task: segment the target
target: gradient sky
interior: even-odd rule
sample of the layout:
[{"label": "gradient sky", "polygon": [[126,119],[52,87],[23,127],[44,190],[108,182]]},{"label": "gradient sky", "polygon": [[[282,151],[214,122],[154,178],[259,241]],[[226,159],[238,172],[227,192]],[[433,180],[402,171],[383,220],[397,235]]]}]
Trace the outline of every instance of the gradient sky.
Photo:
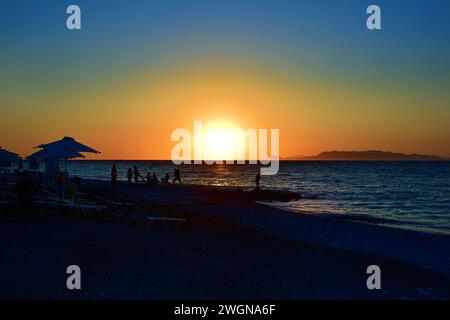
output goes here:
[{"label": "gradient sky", "polygon": [[[171,131],[182,126],[191,130],[194,120],[226,119],[244,128],[280,128],[281,156],[311,155],[327,150],[359,150],[376,149],[410,153],[424,153],[450,156],[450,1],[432,1],[294,0],[148,0],[42,1],[0,0],[0,145],[25,156],[33,151],[33,146],[69,135],[103,152],[94,159],[167,159],[174,144],[170,140]],[[382,31],[369,31],[366,27],[366,7],[377,3],[382,9]],[[71,4],[80,5],[82,13],[82,31],[66,30],[66,7]]]}]

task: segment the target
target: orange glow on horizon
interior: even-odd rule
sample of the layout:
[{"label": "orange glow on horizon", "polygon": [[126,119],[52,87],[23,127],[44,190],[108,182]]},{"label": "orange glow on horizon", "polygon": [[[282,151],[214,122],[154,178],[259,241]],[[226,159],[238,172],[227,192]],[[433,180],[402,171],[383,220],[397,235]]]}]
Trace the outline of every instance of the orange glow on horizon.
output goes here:
[{"label": "orange glow on horizon", "polygon": [[[449,131],[447,121],[450,109],[437,109],[432,113],[422,106],[427,102],[414,99],[399,89],[392,94],[388,91],[373,91],[371,99],[367,99],[365,84],[356,84],[346,81],[336,83],[329,79],[314,80],[299,70],[291,72],[273,67],[264,67],[250,62],[210,63],[202,61],[152,69],[135,70],[134,73],[119,75],[109,82],[90,88],[81,88],[76,95],[68,95],[64,92],[54,91],[34,96],[29,93],[27,99],[18,97],[8,102],[9,115],[0,119],[0,145],[23,156],[33,153],[33,146],[71,136],[103,153],[99,155],[87,155],[87,159],[114,159],[121,160],[170,159],[171,150],[174,144],[170,139],[172,131],[178,128],[192,129],[193,121],[200,120],[212,130],[200,144],[205,150],[205,158],[211,159],[225,153],[225,160],[232,159],[236,149],[225,129],[233,128],[280,129],[280,157],[315,155],[324,151],[337,150],[360,151],[374,149],[397,152],[434,154],[450,157],[448,151]],[[27,113],[16,111],[26,105]]]}]

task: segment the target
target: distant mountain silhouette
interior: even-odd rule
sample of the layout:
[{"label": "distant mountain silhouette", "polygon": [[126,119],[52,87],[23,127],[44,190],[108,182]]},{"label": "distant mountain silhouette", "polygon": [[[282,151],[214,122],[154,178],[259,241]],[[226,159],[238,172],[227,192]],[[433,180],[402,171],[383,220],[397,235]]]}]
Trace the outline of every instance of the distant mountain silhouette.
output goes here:
[{"label": "distant mountain silhouette", "polygon": [[323,152],[316,156],[309,156],[291,157],[283,158],[283,160],[342,160],[365,161],[437,161],[448,160],[438,156],[417,154],[410,154],[396,153],[385,151],[370,150],[368,151],[333,151]]}]

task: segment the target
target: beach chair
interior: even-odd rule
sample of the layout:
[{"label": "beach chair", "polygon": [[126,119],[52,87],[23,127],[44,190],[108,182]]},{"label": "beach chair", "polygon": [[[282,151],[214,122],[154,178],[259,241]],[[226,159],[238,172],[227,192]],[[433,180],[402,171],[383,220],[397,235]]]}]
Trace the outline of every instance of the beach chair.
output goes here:
[{"label": "beach chair", "polygon": [[145,219],[142,217],[144,213],[140,205],[137,204],[136,199],[134,202],[126,201],[120,201],[108,199],[104,197],[96,195],[95,199],[104,205],[113,212],[113,217],[115,221],[129,223],[138,225],[144,222]]},{"label": "beach chair", "polygon": [[129,224],[139,226],[143,226],[148,221],[146,220],[147,216],[146,215],[140,212],[133,211],[121,217],[122,221],[124,221]]},{"label": "beach chair", "polygon": [[34,199],[33,203],[38,205],[44,209],[50,209],[50,211],[60,209],[75,209],[80,212],[81,216],[90,216],[93,214],[97,215],[101,211],[107,208],[106,206],[100,205],[94,202],[86,200],[80,197],[78,193],[68,193],[72,198],[67,198],[61,199],[54,193],[48,189],[41,189],[41,194]]},{"label": "beach chair", "polygon": [[0,205],[3,206],[17,204],[18,200],[18,194],[14,192],[14,189],[15,183],[11,182],[2,181],[0,184]]},{"label": "beach chair", "polygon": [[147,226],[148,228],[152,227],[152,225],[158,224],[162,226],[163,228],[168,230],[169,229],[173,226],[176,231],[180,226],[180,225],[186,221],[187,220],[179,218],[159,217],[152,217],[148,216],[147,219]]},{"label": "beach chair", "polygon": [[147,215],[143,206],[142,202],[138,200],[138,199],[131,196],[128,197],[132,204],[132,206],[127,206],[126,211],[121,217],[119,212],[117,215],[119,218],[124,219],[127,223],[135,225],[140,226],[144,225],[147,221],[147,219],[146,221]]},{"label": "beach chair", "polygon": [[164,229],[168,230],[172,227],[177,230],[181,224],[185,222],[185,219],[167,217],[153,216],[149,216],[144,207],[144,204],[139,199],[129,196],[129,197],[135,204],[134,210],[131,215],[128,216],[132,223],[139,225],[143,225],[149,228],[156,225],[162,226]]},{"label": "beach chair", "polygon": [[7,206],[17,204],[18,200],[18,196],[13,194],[9,195],[0,194],[0,206]]},{"label": "beach chair", "polygon": [[100,196],[95,196],[95,199],[99,202],[105,205],[110,209],[113,210],[114,213],[118,215],[124,214],[131,208],[135,206],[135,204],[130,202],[120,201],[111,200]]},{"label": "beach chair", "polygon": [[0,174],[8,175],[12,174],[12,170],[8,168],[4,168],[0,167]]}]

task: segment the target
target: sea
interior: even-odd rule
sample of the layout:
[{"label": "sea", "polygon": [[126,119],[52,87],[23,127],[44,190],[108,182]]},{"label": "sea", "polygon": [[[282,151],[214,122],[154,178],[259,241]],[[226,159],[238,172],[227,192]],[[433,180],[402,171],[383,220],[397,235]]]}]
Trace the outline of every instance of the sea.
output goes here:
[{"label": "sea", "polygon": [[[382,225],[425,232],[450,234],[450,162],[390,161],[281,161],[278,175],[261,177],[261,188],[293,191],[303,194],[302,200],[281,203],[271,202],[270,205],[290,211],[294,214],[305,215],[314,215],[327,218],[354,221],[362,223]],[[234,165],[218,164],[204,165],[185,165],[177,166],[181,171],[181,177],[184,183],[209,185],[250,189],[254,188],[256,174],[261,168],[257,165]],[[160,179],[167,173],[172,177],[175,166],[169,161],[107,161],[76,160],[67,162],[67,169],[70,175],[85,178],[109,180],[111,167],[114,163],[118,169],[119,180],[126,180],[126,170],[136,164],[143,177],[149,172],[155,172]]]}]

